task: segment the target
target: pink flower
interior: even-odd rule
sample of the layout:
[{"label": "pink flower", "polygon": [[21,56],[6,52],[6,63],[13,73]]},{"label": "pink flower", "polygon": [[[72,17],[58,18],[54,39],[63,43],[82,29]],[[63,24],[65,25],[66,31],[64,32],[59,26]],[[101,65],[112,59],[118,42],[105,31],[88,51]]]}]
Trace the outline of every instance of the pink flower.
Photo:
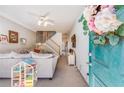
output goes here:
[{"label": "pink flower", "polygon": [[117,20],[116,15],[117,14],[115,14],[111,11],[110,10],[110,6],[109,8],[105,8],[103,9],[99,12],[98,13],[95,17],[95,19],[94,23],[97,29],[98,29],[104,32],[105,33],[112,31],[114,31],[118,29],[118,28],[122,23],[121,22]]},{"label": "pink flower", "polygon": [[89,21],[88,24],[88,26],[90,30],[95,32],[96,33],[100,35],[102,34],[102,31],[98,30],[95,25],[94,23],[95,19],[95,18],[92,17]]}]

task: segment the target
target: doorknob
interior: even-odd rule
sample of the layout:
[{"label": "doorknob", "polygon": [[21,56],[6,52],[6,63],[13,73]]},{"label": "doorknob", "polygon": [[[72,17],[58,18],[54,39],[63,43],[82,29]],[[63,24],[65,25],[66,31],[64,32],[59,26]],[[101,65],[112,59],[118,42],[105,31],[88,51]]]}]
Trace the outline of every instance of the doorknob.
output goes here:
[{"label": "doorknob", "polygon": [[92,56],[92,53],[90,52],[87,54],[90,56]]},{"label": "doorknob", "polygon": [[87,76],[89,76],[89,73],[87,73]]}]

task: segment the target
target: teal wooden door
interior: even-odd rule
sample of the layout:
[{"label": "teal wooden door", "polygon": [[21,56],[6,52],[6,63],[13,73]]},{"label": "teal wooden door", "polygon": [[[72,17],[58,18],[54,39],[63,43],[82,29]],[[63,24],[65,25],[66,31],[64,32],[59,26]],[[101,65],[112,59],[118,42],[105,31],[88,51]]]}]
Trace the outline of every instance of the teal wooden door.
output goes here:
[{"label": "teal wooden door", "polygon": [[89,85],[92,86],[96,87],[100,86],[107,87],[112,87],[116,86],[114,87],[124,86],[124,39],[120,40],[119,44],[115,46],[111,46],[110,44],[102,45],[94,45],[91,40],[92,40],[93,36],[93,34],[91,31],[89,38],[91,39],[89,39],[90,44],[89,53],[90,51],[92,55],[89,58],[91,64],[89,66]]}]

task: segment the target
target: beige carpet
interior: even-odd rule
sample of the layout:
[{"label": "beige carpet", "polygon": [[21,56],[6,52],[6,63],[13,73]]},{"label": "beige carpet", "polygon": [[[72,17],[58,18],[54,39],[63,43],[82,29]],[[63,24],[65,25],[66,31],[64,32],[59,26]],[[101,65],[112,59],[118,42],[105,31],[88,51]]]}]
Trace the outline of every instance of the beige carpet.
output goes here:
[{"label": "beige carpet", "polygon": [[[60,57],[60,58],[58,62],[54,76],[52,80],[46,79],[38,79],[38,81],[36,85],[36,87],[86,87],[88,86],[83,78],[77,69],[73,66],[68,66],[67,63],[67,58],[64,56]],[[0,87],[10,87],[10,79],[0,79]]]}]

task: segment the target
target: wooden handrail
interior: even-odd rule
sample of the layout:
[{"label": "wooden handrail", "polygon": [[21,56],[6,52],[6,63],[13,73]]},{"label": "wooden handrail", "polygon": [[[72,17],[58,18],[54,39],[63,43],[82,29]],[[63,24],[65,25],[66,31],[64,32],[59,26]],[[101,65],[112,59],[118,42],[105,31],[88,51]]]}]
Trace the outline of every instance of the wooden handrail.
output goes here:
[{"label": "wooden handrail", "polygon": [[50,39],[48,40],[50,40],[59,47],[59,56],[60,54],[60,45],[57,44],[54,40]]},{"label": "wooden handrail", "polygon": [[[54,50],[57,52],[58,52],[58,51],[53,48],[50,44],[46,43],[48,45]],[[60,56],[60,46],[59,48],[59,54]]]},{"label": "wooden handrail", "polygon": [[50,39],[48,40],[50,40],[60,48],[60,44],[59,46],[54,40]]}]

